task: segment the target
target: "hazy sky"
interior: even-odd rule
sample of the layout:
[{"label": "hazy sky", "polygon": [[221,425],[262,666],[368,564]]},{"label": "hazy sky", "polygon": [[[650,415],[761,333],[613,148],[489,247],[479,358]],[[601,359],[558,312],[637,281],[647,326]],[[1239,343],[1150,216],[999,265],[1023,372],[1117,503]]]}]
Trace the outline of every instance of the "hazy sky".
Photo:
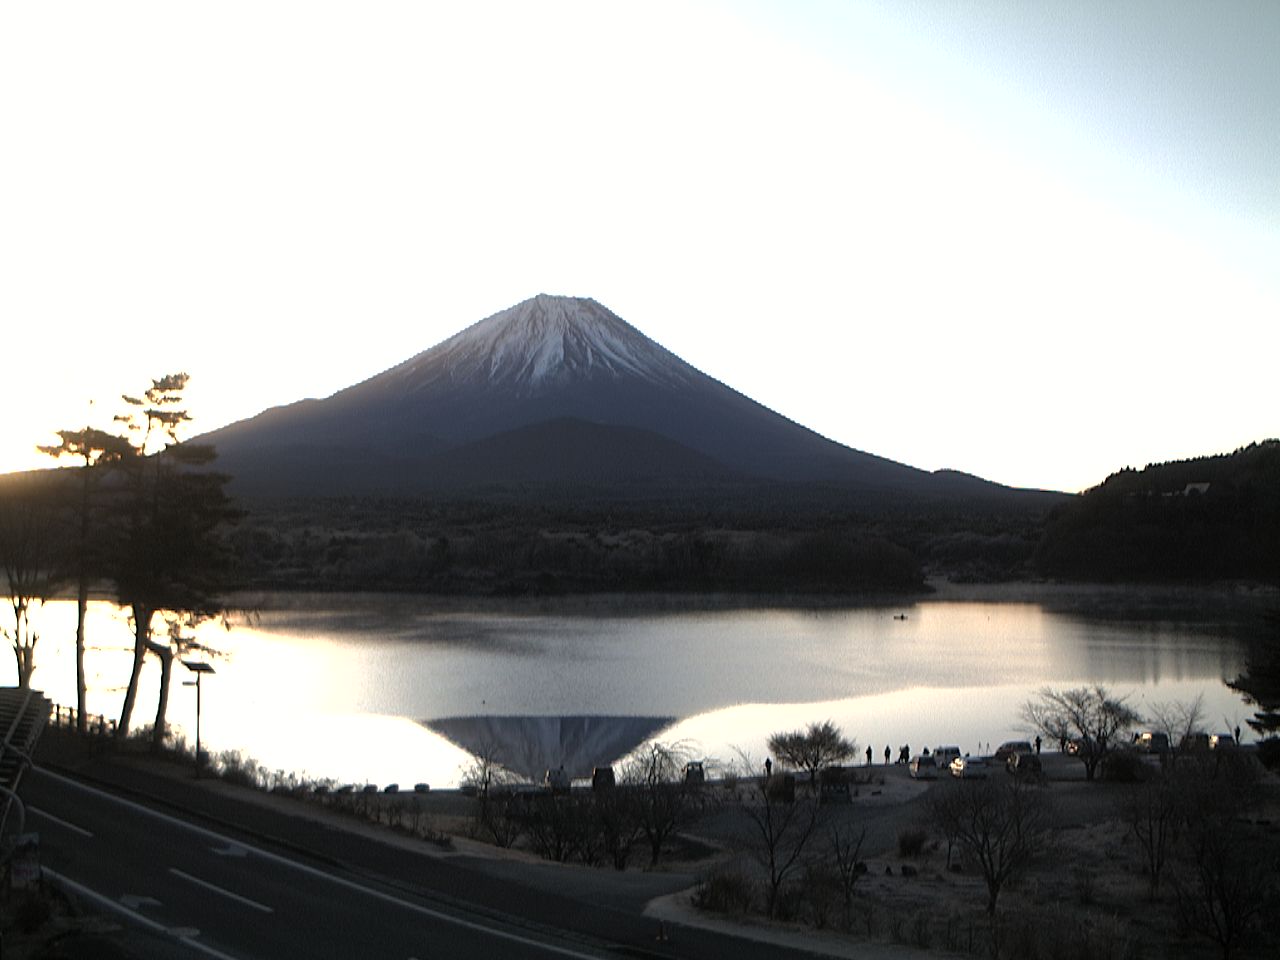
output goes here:
[{"label": "hazy sky", "polygon": [[1127,465],[1214,453],[1280,433],[1280,3],[1076,2],[391,3],[355,2],[93,3],[0,5],[0,337],[6,415],[0,418],[0,470],[32,466],[54,430],[116,411],[115,397],[175,369],[191,373],[190,406],[203,430],[364,379],[537,292],[591,296],[703,371],[839,442],[925,468],[953,467],[1009,484],[1078,490]]}]

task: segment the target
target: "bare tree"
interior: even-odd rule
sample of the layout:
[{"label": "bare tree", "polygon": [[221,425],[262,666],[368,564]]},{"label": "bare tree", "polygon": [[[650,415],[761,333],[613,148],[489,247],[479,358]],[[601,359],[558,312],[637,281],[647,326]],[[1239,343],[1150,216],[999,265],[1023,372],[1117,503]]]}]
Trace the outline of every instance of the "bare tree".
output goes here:
[{"label": "bare tree", "polygon": [[676,831],[684,824],[692,809],[692,801],[683,783],[684,751],[679,745],[653,741],[643,745],[623,767],[621,773],[621,787],[630,797],[639,828],[648,842],[652,866],[658,863],[662,848]]},{"label": "bare tree", "polygon": [[1176,764],[1179,744],[1192,734],[1202,732],[1204,720],[1203,692],[1190,701],[1154,702],[1146,709],[1155,728],[1167,736],[1170,748],[1169,762]]},{"label": "bare tree", "polygon": [[774,733],[769,737],[768,748],[782,761],[793,768],[809,772],[811,786],[816,783],[817,773],[821,768],[853,757],[857,752],[857,742],[846,739],[838,728],[830,720],[820,723],[810,723],[805,730]]},{"label": "bare tree", "polygon": [[1157,896],[1165,866],[1174,845],[1182,811],[1175,783],[1170,777],[1160,776],[1143,784],[1125,796],[1120,803],[1120,812],[1143,852],[1148,880],[1149,895],[1153,900]]},{"label": "bare tree", "polygon": [[1098,766],[1113,748],[1119,735],[1141,722],[1141,716],[1127,704],[1125,697],[1115,697],[1102,685],[1064,690],[1044,688],[1037,696],[1023,705],[1021,715],[1024,721],[1048,739],[1074,745],[1076,756],[1085,764],[1086,780],[1093,780]]},{"label": "bare tree", "polygon": [[958,845],[962,852],[978,863],[988,890],[987,913],[994,915],[999,895],[1004,886],[1045,849],[1049,841],[1050,809],[1043,791],[1014,779],[963,780],[945,789],[931,791],[928,796],[929,807],[939,827]]},{"label": "bare tree", "polygon": [[754,827],[754,841],[751,852],[767,873],[767,909],[770,919],[775,916],[779,893],[783,885],[801,862],[801,857],[817,829],[821,808],[816,797],[810,796],[807,800],[791,802],[780,800],[776,791],[771,791],[765,781],[758,781],[749,798],[741,808]]},{"label": "bare tree", "polygon": [[18,686],[29,687],[35,667],[35,652],[39,637],[32,624],[31,615],[33,607],[42,604],[57,587],[56,572],[59,529],[55,504],[49,489],[27,478],[7,478],[0,490],[0,564],[3,568],[13,616],[13,629],[0,628],[0,632],[11,644],[16,660]]},{"label": "bare tree", "polygon": [[1280,907],[1280,852],[1274,839],[1251,825],[1206,810],[1187,818],[1183,867],[1173,875],[1180,913],[1185,923],[1218,946],[1224,960],[1230,960],[1239,950],[1261,938],[1264,924]]},{"label": "bare tree", "polygon": [[461,783],[474,792],[481,803],[487,802],[494,788],[513,784],[519,781],[518,775],[510,771],[502,762],[502,749],[500,744],[492,739],[484,739],[472,755],[472,762],[461,771]]},{"label": "bare tree", "polygon": [[594,798],[596,823],[605,854],[616,870],[625,870],[632,851],[643,832],[642,824],[635,797],[631,792],[624,789],[612,789],[596,794]]},{"label": "bare tree", "polygon": [[510,847],[524,831],[526,819],[510,792],[499,790],[518,782],[519,777],[504,766],[501,760],[501,747],[495,740],[487,739],[479,745],[470,764],[461,771],[461,783],[475,793],[476,801],[473,828],[476,833],[488,834],[493,843],[503,848]]},{"label": "bare tree", "polygon": [[832,826],[829,832],[829,849],[836,871],[845,908],[848,909],[851,905],[855,886],[858,880],[866,871],[866,866],[861,859],[861,853],[866,837],[866,827],[855,828],[849,825],[836,824]]}]

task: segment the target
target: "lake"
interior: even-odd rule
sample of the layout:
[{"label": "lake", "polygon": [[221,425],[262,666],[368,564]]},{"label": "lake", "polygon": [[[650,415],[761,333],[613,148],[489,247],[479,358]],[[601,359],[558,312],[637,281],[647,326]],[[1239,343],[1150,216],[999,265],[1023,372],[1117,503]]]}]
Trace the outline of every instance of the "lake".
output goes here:
[{"label": "lake", "polygon": [[[199,627],[198,640],[225,653],[203,681],[202,742],[212,752],[241,751],[268,769],[345,782],[456,785],[475,750],[498,748],[512,766],[530,773],[562,763],[576,776],[622,755],[649,737],[681,742],[692,755],[728,764],[745,756],[762,765],[769,734],[829,718],[881,762],[885,746],[956,744],[971,752],[1024,734],[1018,707],[1039,688],[1102,683],[1137,707],[1205,695],[1206,723],[1215,730],[1242,726],[1252,711],[1223,683],[1244,669],[1246,647],[1274,593],[986,588],[981,600],[949,587],[935,596],[880,606],[729,605],[720,597],[636,601],[602,598],[502,604],[396,596],[266,594],[238,599],[256,611],[227,630],[213,622]],[[131,632],[125,615],[101,601],[92,605],[88,629],[89,710],[115,718],[129,671]],[[74,704],[74,603],[54,602],[35,613],[40,634],[35,684],[62,705]],[[176,684],[192,675],[176,665],[169,721],[193,741],[195,690]],[[140,692],[134,727],[153,720],[158,669],[150,663]]]}]

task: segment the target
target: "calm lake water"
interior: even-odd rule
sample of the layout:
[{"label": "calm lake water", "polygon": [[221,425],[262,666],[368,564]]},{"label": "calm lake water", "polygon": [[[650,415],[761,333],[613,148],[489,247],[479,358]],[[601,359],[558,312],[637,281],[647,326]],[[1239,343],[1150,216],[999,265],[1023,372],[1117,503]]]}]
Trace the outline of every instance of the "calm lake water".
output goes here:
[{"label": "calm lake water", "polygon": [[[830,719],[882,761],[885,746],[955,744],[970,752],[1022,734],[1018,706],[1040,687],[1103,683],[1137,706],[1204,695],[1208,725],[1218,730],[1243,725],[1251,712],[1223,682],[1243,670],[1247,640],[1272,598],[1222,594],[1153,596],[1111,591],[1055,595],[1035,602],[931,599],[888,607],[696,609],[686,600],[667,607],[597,599],[528,606],[442,605],[420,597],[260,595],[241,599],[257,613],[226,631],[218,623],[201,626],[198,639],[224,653],[204,682],[202,735],[207,749],[241,751],[266,767],[345,782],[456,784],[474,749],[493,743],[515,767],[532,771],[561,763],[578,776],[617,758],[649,737],[681,742],[697,756],[728,763],[745,754],[762,764],[769,733]],[[89,624],[89,709],[114,718],[130,668],[128,619],[110,604],[96,603]],[[62,704],[74,704],[74,603],[57,602],[40,609],[36,685]],[[177,666],[168,719],[193,741],[195,699],[186,670]],[[152,663],[144,677],[134,726],[153,719],[158,671]]]}]

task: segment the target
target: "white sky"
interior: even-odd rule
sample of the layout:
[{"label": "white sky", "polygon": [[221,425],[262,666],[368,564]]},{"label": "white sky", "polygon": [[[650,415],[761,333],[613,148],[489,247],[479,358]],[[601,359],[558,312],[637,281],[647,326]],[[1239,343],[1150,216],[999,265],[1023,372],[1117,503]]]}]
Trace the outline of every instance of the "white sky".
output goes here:
[{"label": "white sky", "polygon": [[837,441],[924,468],[954,467],[1008,484],[1078,490],[1127,465],[1215,453],[1280,433],[1276,371],[1280,308],[1280,3],[765,2],[609,3],[164,2],[7,3],[0,7],[0,365],[6,408],[0,420],[0,471],[41,464],[32,448],[130,393],[174,369],[191,373],[190,406],[201,431],[362,380],[537,292],[591,296],[703,371]]}]

